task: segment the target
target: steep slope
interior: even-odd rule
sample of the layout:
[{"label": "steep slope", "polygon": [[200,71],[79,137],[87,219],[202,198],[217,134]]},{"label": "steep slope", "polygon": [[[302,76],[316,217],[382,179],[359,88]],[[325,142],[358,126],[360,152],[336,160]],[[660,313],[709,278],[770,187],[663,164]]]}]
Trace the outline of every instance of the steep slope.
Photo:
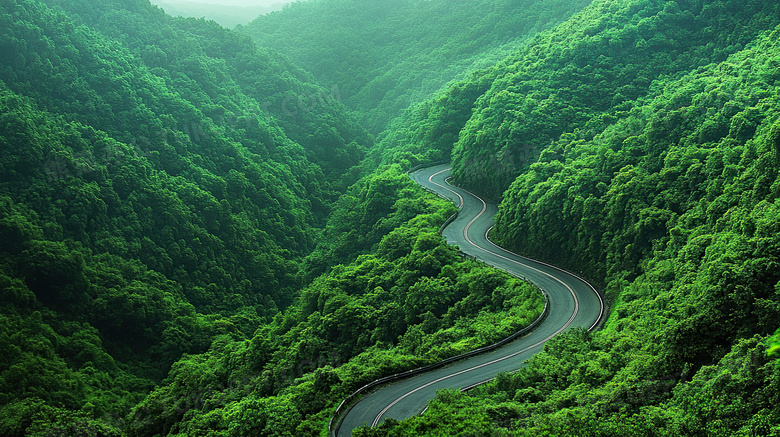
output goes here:
[{"label": "steep slope", "polygon": [[346,396],[374,379],[426,365],[494,342],[529,324],[540,313],[545,301],[537,288],[469,259],[459,257],[456,249],[447,245],[436,230],[453,211],[453,205],[421,190],[397,165],[381,168],[363,179],[348,196],[351,208],[332,218],[342,226],[384,229],[383,236],[369,253],[335,266],[304,289],[297,303],[257,331],[251,341],[232,341],[225,339],[215,342],[207,353],[184,358],[174,366],[165,384],[153,391],[127,418],[127,434],[142,436],[153,434],[172,435],[313,436],[322,435],[335,408]]},{"label": "steep slope", "polygon": [[646,0],[642,1],[606,1],[596,0],[566,23],[539,36],[523,50],[507,59],[494,70],[486,71],[492,86],[476,102],[469,120],[461,129],[452,154],[455,179],[466,186],[480,187],[481,192],[496,197],[550,145],[564,134],[587,140],[630,109],[632,101],[647,94],[654,80],[668,76],[676,76],[713,62],[721,62],[730,54],[740,50],[761,32],[774,27],[777,22],[779,4],[763,1],[719,1],[715,2]]},{"label": "steep slope", "polygon": [[[453,207],[418,189],[401,170],[426,160],[456,155],[462,180],[504,199],[494,237],[516,250],[559,262],[604,284],[614,306],[606,329],[592,336],[577,331],[558,339],[516,376],[504,376],[473,397],[447,391],[422,417],[359,434],[421,435],[451,432],[536,435],[777,435],[780,371],[765,353],[778,348],[778,338],[768,339],[780,316],[778,264],[777,165],[779,155],[777,5],[773,2],[595,2],[572,20],[518,48],[513,56],[454,85],[399,120],[367,161],[356,167],[373,141],[338,102],[345,89],[311,86],[311,76],[244,37],[202,20],[171,19],[145,1],[11,0],[0,5],[0,355],[0,435],[320,435],[338,402],[364,383],[487,344],[523,326],[539,312],[542,299],[537,289],[459,256],[436,232]],[[647,47],[633,37],[649,29]]]},{"label": "steep slope", "polygon": [[[0,435],[98,430],[108,435],[119,433],[119,419],[130,411],[185,353],[203,353],[216,338],[244,339],[294,301],[300,288],[299,261],[312,250],[333,202],[351,177],[348,172],[372,141],[328,91],[310,84],[302,71],[255,47],[248,39],[201,20],[174,20],[143,1],[101,2],[16,0],[0,4],[0,151],[0,286],[3,296],[0,341],[5,359],[0,370]],[[308,95],[329,97],[317,110],[291,116],[281,102]]]},{"label": "steep slope", "polygon": [[[0,238],[0,285],[3,295],[1,341],[4,359],[0,376],[3,418],[0,428],[5,436],[65,429],[69,427],[107,429],[113,423],[99,418],[128,411],[181,354],[203,351],[217,334],[252,332],[252,320],[276,308],[273,300],[284,301],[278,290],[266,289],[263,294],[252,296],[260,287],[242,286],[221,269],[233,260],[280,250],[269,241],[253,243],[245,251],[225,254],[220,249],[238,244],[232,232],[218,232],[198,214],[197,207],[213,208],[212,219],[231,221],[234,217],[222,210],[209,192],[155,169],[131,147],[118,142],[101,132],[38,110],[27,100],[4,89],[0,91],[2,164]],[[229,290],[224,304],[208,298],[218,286],[204,282],[205,275]],[[292,278],[281,271],[267,271],[264,279],[289,288]],[[192,304],[202,309],[247,315],[242,317],[203,316]],[[238,222],[235,231],[252,232],[245,224]],[[254,272],[247,272],[251,279],[261,282]]]},{"label": "steep slope", "polygon": [[[454,429],[476,434],[490,432],[502,435],[671,435],[773,435],[780,430],[777,407],[780,390],[780,363],[767,356],[780,318],[780,239],[780,218],[776,205],[780,192],[780,179],[777,170],[780,153],[780,27],[762,33],[722,62],[701,67],[678,77],[657,79],[648,96],[621,104],[623,110],[608,127],[582,126],[593,133],[588,136],[566,135],[555,141],[505,191],[493,237],[520,252],[563,264],[603,282],[613,304],[605,329],[592,335],[574,332],[552,342],[525,368],[469,395],[453,392],[443,393],[422,417],[361,431],[359,435],[434,435]],[[720,16],[722,23],[734,15]]]},{"label": "steep slope", "polygon": [[[269,294],[281,299],[294,283],[287,260],[305,255],[314,244],[310,230],[327,211],[327,205],[333,197],[318,165],[307,159],[315,154],[290,141],[272,120],[249,112],[254,105],[235,83],[206,76],[194,80],[182,73],[163,71],[159,77],[117,41],[71,23],[68,17],[43,8],[40,3],[22,1],[4,8],[3,27],[6,54],[0,76],[12,90],[35,100],[39,105],[66,118],[108,133],[112,138],[131,145],[146,164],[170,177],[173,184],[193,188],[186,201],[197,215],[184,221],[198,220],[197,227],[184,226],[160,211],[152,213],[143,227],[125,227],[126,239],[149,241],[126,254],[146,261],[148,265],[173,279],[189,281],[193,275],[207,274],[216,287],[241,290],[237,293],[246,296]],[[78,182],[89,177],[98,164],[117,167],[117,172],[129,170],[112,148],[89,138],[90,147],[72,147],[68,154],[58,154],[53,149],[40,152],[37,169],[46,169],[48,181],[41,181],[42,173],[33,174],[25,186],[17,168],[9,169],[10,193],[20,196],[30,186],[43,182],[69,183],[72,175]],[[192,254],[202,253],[206,244],[213,256],[244,257],[230,261],[239,268],[233,275],[220,272],[218,266],[197,265]],[[104,220],[88,230],[76,225],[67,237],[93,245],[97,230],[116,236],[124,228]],[[134,177],[126,177],[114,184],[120,207],[139,194],[144,185]],[[244,238],[257,232],[237,232],[235,221],[246,227],[255,223],[261,233],[247,247]],[[265,275],[286,275],[281,281],[249,277],[265,271]],[[268,253],[280,255],[277,267],[264,260]],[[190,75],[213,72],[204,66],[185,71]],[[192,55],[192,61],[222,63],[217,59]],[[68,213],[61,216],[85,220],[82,214]],[[136,22],[136,29],[148,29],[153,25]],[[201,232],[210,237],[204,239],[184,232]],[[226,115],[238,117],[229,123]],[[108,216],[122,216],[118,210]],[[215,97],[208,96],[210,86]]]},{"label": "steep slope", "polygon": [[552,0],[516,0],[466,1],[436,0],[423,2],[412,0],[391,1],[319,0],[289,4],[281,11],[262,16],[239,30],[251,36],[258,44],[276,49],[309,71],[326,87],[338,85],[346,104],[373,133],[383,132],[390,121],[408,107],[421,101],[447,83],[479,67],[488,65],[504,56],[532,35],[567,18],[587,4],[587,0],[568,1]]},{"label": "steep slope", "polygon": [[[548,258],[553,258],[605,278],[614,293],[621,284],[636,283],[616,296],[617,318],[636,303],[627,302],[667,293],[676,299],[668,321],[655,326],[663,326],[664,365],[681,368],[687,363],[695,369],[720,358],[736,339],[772,333],[780,315],[780,297],[775,290],[780,280],[775,268],[780,252],[777,240],[778,217],[774,205],[780,192],[776,164],[780,158],[780,109],[777,98],[780,60],[779,32],[775,29],[722,63],[700,69],[678,80],[669,81],[646,103],[636,105],[627,116],[588,142],[558,149],[560,155],[549,154],[516,181],[505,195],[495,230],[501,241]],[[688,304],[699,308],[693,315],[681,310]],[[546,223],[558,223],[554,231]]]},{"label": "steep slope", "polygon": [[[487,344],[531,322],[541,310],[542,297],[535,288],[458,256],[435,232],[453,207],[419,191],[398,166],[385,166],[353,184],[358,170],[352,168],[371,145],[371,137],[344,113],[337,91],[309,85],[305,73],[255,46],[247,39],[201,20],[174,20],[142,1],[103,2],[14,0],[0,5],[0,240],[0,352],[0,435],[147,435],[164,434],[315,435],[325,426],[332,406],[350,391],[383,373],[405,370]],[[299,276],[300,260],[311,252],[327,219],[330,235],[343,242],[342,229],[363,230],[365,254],[343,253],[345,265],[327,264],[328,273],[320,278]]]},{"label": "steep slope", "polygon": [[[371,140],[364,130],[342,111],[338,89],[326,90],[310,84],[310,77],[278,56],[257,47],[245,37],[203,20],[170,18],[144,0],[126,0],[119,9],[113,2],[86,2],[79,0],[48,0],[46,4],[67,10],[68,16],[51,16],[45,24],[21,1],[18,6],[9,6],[9,46],[5,47],[8,72],[3,78],[15,91],[34,97],[59,111],[80,115],[79,120],[110,133],[122,134],[119,139],[143,138],[155,145],[164,129],[186,133],[197,142],[208,133],[207,120],[225,133],[217,134],[238,142],[243,141],[256,125],[264,121],[279,125],[286,136],[305,147],[308,155],[332,180],[359,161],[361,152],[371,145]],[[270,137],[254,137],[252,141],[272,148]],[[25,26],[24,18],[41,31],[31,34]],[[85,38],[82,25],[101,35]],[[170,104],[171,93],[188,105]],[[16,13],[24,20],[12,20]]]}]

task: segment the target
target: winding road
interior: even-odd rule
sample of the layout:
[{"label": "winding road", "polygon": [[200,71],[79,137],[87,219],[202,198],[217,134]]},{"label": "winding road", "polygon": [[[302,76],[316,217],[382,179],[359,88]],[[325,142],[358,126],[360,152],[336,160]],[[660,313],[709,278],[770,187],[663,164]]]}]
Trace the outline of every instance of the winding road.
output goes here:
[{"label": "winding road", "polygon": [[437,390],[449,388],[463,389],[491,379],[498,373],[516,371],[529,358],[542,350],[544,343],[556,335],[568,329],[577,327],[592,330],[598,325],[604,313],[604,302],[595,289],[583,280],[556,267],[520,256],[494,245],[487,237],[497,210],[496,205],[488,203],[468,191],[449,185],[446,180],[450,173],[448,164],[423,169],[411,174],[411,178],[423,186],[454,201],[460,208],[459,216],[444,229],[443,234],[449,244],[457,245],[465,253],[495,267],[525,278],[547,292],[550,310],[548,316],[530,333],[494,351],[461,360],[447,366],[381,386],[365,396],[346,413],[337,432],[338,437],[349,436],[352,430],[364,424],[375,426],[387,418],[403,419],[422,413],[430,399],[434,398]]}]

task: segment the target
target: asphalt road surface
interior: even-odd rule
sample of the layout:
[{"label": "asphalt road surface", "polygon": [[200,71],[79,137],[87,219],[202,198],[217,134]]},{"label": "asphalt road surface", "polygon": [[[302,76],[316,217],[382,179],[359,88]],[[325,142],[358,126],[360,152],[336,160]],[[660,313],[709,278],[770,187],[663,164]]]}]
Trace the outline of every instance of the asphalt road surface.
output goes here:
[{"label": "asphalt road surface", "polygon": [[420,170],[410,175],[413,180],[461,205],[459,216],[444,229],[443,235],[449,244],[457,245],[462,251],[488,264],[526,279],[547,292],[550,310],[547,318],[530,333],[497,350],[456,362],[450,365],[379,387],[361,399],[345,416],[337,435],[348,437],[353,429],[364,424],[375,426],[387,418],[402,419],[422,413],[430,399],[434,398],[437,390],[449,388],[462,389],[493,378],[498,373],[516,371],[530,357],[541,351],[545,342],[565,330],[577,327],[591,330],[599,323],[604,311],[603,299],[590,285],[573,275],[553,266],[525,258],[500,248],[487,239],[487,233],[492,226],[497,207],[462,189],[450,186],[445,180],[449,175],[449,165],[441,165]]}]

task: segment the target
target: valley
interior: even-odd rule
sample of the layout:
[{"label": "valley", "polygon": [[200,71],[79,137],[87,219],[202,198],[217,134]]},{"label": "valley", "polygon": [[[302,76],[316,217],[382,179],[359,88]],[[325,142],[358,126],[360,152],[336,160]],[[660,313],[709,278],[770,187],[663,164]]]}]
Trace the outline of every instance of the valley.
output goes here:
[{"label": "valley", "polygon": [[[537,328],[507,347],[381,388],[351,409],[342,431],[357,437],[427,435],[552,436],[780,436],[780,209],[780,3],[764,0],[552,0],[426,1],[308,0],[225,27],[208,19],[173,16],[146,0],[11,0],[0,2],[0,387],[0,436],[323,436],[338,405],[366,383],[440,362],[495,343],[532,325]],[[460,215],[441,232],[441,227],[463,203]],[[492,362],[490,373],[465,370]],[[438,161],[443,166],[406,173]],[[459,389],[489,379],[465,393]]]}]

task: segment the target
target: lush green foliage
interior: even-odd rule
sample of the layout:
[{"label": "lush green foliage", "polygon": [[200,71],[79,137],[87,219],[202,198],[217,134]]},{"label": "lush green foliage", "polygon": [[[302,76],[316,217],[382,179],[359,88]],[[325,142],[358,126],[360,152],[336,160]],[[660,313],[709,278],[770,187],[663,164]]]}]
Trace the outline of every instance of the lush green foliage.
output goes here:
[{"label": "lush green foliage", "polygon": [[767,351],[768,355],[773,356],[777,356],[780,352],[780,328],[775,334],[771,342]]},{"label": "lush green foliage", "polygon": [[[680,314],[669,314],[670,321],[661,325],[657,315],[652,326],[664,326],[671,355],[664,356],[667,366],[700,365],[722,356],[736,338],[774,332],[780,313],[777,268],[780,252],[777,240],[779,222],[774,203],[778,194],[777,169],[778,103],[776,97],[780,52],[774,31],[725,61],[666,84],[647,103],[637,105],[622,119],[589,142],[572,137],[557,143],[507,191],[496,230],[502,241],[571,267],[592,272],[605,279],[615,300],[614,315],[623,316],[637,311],[644,300],[664,295],[684,301],[674,303]],[[706,305],[707,312],[686,314],[685,305]],[[694,343],[687,340],[689,334],[702,337]],[[551,244],[564,250],[550,252]],[[559,223],[553,231],[546,223]],[[540,215],[552,221],[538,222]]]},{"label": "lush green foliage", "polygon": [[310,84],[307,74],[241,36],[202,20],[173,20],[141,0],[117,3],[71,0],[16,0],[0,5],[0,221],[0,345],[4,359],[0,372],[0,435],[149,435],[160,434],[317,435],[342,397],[370,379],[457,354],[494,341],[530,323],[541,311],[542,295],[532,287],[458,256],[435,232],[454,206],[425,194],[397,166],[385,166],[362,179],[356,166],[373,141],[343,109],[338,88],[324,89]]},{"label": "lush green foliage", "polygon": [[[4,45],[2,78],[12,90],[35,99],[53,111],[69,114],[84,123],[113,135],[119,140],[162,153],[161,162],[168,173],[179,174],[183,166],[178,157],[191,152],[212,160],[222,169],[231,168],[230,155],[215,152],[221,147],[231,147],[231,142],[239,143],[261,157],[283,162],[303,177],[311,171],[300,167],[301,154],[318,164],[331,180],[358,162],[371,140],[364,130],[343,113],[339,89],[325,90],[307,83],[310,79],[305,73],[275,55],[257,47],[247,38],[206,21],[190,19],[173,20],[143,0],[128,0],[119,8],[110,2],[86,2],[79,0],[47,0],[46,4],[65,9],[70,15],[57,14],[31,1],[14,0],[3,12]],[[321,180],[302,184],[311,197],[322,190]],[[191,142],[174,150],[176,133],[184,133]],[[290,146],[285,136],[302,145],[303,150]]]},{"label": "lush green foliage", "polygon": [[[613,307],[605,328],[594,335],[575,330],[553,340],[527,367],[468,394],[444,391],[423,416],[357,431],[357,435],[770,435],[780,433],[780,365],[778,361],[780,306],[780,216],[775,202],[780,192],[780,33],[776,1],[596,1],[559,26],[528,39],[585,4],[541,1],[359,3],[333,0],[294,5],[243,29],[311,69],[313,76],[240,34],[203,20],[173,19],[144,1],[12,0],[0,4],[0,372],[0,435],[321,435],[337,402],[367,381],[489,344],[531,322],[544,302],[535,288],[460,256],[435,231],[455,207],[420,190],[401,170],[422,162],[454,157],[459,179],[502,199],[494,238],[513,249],[586,273],[608,292]],[[375,133],[404,109],[448,81],[511,51],[504,61],[466,77],[406,112],[382,134],[380,148],[341,104],[341,95]]]},{"label": "lush green foliage", "polygon": [[574,133],[587,140],[623,116],[635,100],[647,94],[656,79],[683,74],[710,63],[723,61],[729,54],[740,50],[762,31],[773,28],[778,22],[780,7],[776,2],[734,0],[730,1],[596,0],[581,12],[554,30],[540,34],[524,49],[485,73],[493,85],[475,103],[471,117],[462,129],[452,155],[455,179],[467,186],[479,187],[484,193],[498,198],[520,172],[536,161],[543,150],[565,133]]},{"label": "lush green foliage", "polygon": [[309,71],[323,84],[329,87],[335,84],[341,89],[346,104],[371,132],[378,133],[386,129],[388,123],[411,105],[418,103],[454,79],[498,60],[537,32],[563,20],[587,4],[588,0],[509,0],[469,1],[434,0],[430,1],[406,0],[383,1],[377,0],[314,0],[288,4],[283,11],[261,16],[240,30],[249,35],[261,45],[275,48]]},{"label": "lush green foliage", "polygon": [[[386,183],[398,188],[386,191],[392,210],[390,217],[412,216],[398,223],[374,247],[371,255],[363,255],[347,265],[338,265],[303,290],[297,303],[258,330],[250,341],[216,341],[207,353],[183,358],[173,367],[167,381],[134,409],[128,429],[130,435],[168,434],[199,435],[315,435],[325,428],[331,412],[341,400],[361,386],[377,378],[423,365],[492,343],[529,324],[540,314],[544,301],[537,289],[475,262],[459,259],[456,249],[449,247],[435,231],[453,207],[446,202],[429,196],[420,197],[420,190],[396,165],[369,177],[359,194],[358,212],[374,206],[373,187]],[[365,214],[353,224],[363,226],[375,219]]]},{"label": "lush green foliage", "polygon": [[[779,195],[780,125],[780,28],[760,33],[764,25],[774,26],[775,14],[758,13],[737,31],[718,36],[741,38],[757,34],[724,61],[690,69],[686,75],[661,76],[630,100],[590,106],[580,117],[565,117],[554,105],[545,114],[568,122],[541,127],[537,116],[518,105],[509,91],[524,86],[537,93],[545,84],[506,83],[505,97],[484,95],[483,111],[497,113],[502,101],[512,109],[496,120],[482,119],[482,140],[469,140],[472,128],[467,124],[453,153],[464,170],[460,177],[495,193],[511,180],[503,196],[494,237],[504,245],[583,273],[603,285],[612,301],[610,317],[603,330],[594,334],[573,331],[547,344],[544,351],[515,375],[507,375],[471,395],[444,392],[424,416],[370,430],[360,430],[361,435],[446,435],[453,430],[494,435],[670,435],[776,435],[780,430],[780,367],[770,355],[777,352],[776,328],[780,319],[780,220],[775,203]],[[485,171],[483,165],[462,159],[469,153],[480,159],[492,156],[505,134],[496,124],[510,120],[528,134],[506,143],[508,148],[522,146],[521,138],[547,137],[536,144],[548,144],[524,168],[502,154],[496,162],[512,171]],[[708,18],[728,27],[775,3],[757,2],[738,13],[726,2],[716,2],[708,7],[732,12]],[[606,14],[603,21],[622,26],[631,21]],[[688,53],[704,53],[720,44],[716,36],[708,50],[690,45]],[[558,45],[533,54],[539,59],[550,59]],[[589,40],[598,41],[611,32],[606,25]],[[578,100],[570,95],[558,103],[576,108]],[[564,27],[593,12],[588,9]],[[591,75],[582,84],[594,87]],[[697,31],[687,39],[695,42],[699,35]],[[478,109],[469,123],[480,117]]]},{"label": "lush green foliage", "polygon": [[[199,20],[173,20],[142,1],[126,1],[123,8],[103,2],[53,1],[47,5],[69,11],[59,13],[40,2],[21,0],[1,4],[0,110],[0,209],[0,278],[3,294],[3,354],[2,381],[3,435],[33,434],[72,425],[80,430],[114,426],[183,353],[202,353],[219,335],[242,340],[292,302],[302,282],[297,273],[300,260],[312,250],[333,201],[350,178],[348,171],[372,143],[366,132],[343,113],[341,104],[328,91],[306,83],[306,74],[254,46],[248,39]],[[293,113],[281,103],[309,95],[324,97],[317,111]]]},{"label": "lush green foliage", "polygon": [[455,430],[464,435],[519,436],[756,436],[774,436],[779,429],[776,415],[780,380],[776,363],[767,362],[761,342],[753,338],[739,341],[719,363],[701,368],[698,372],[652,375],[650,366],[621,368],[625,364],[624,353],[612,354],[616,346],[602,338],[590,338],[582,332],[572,331],[557,338],[525,368],[515,375],[502,375],[494,382],[467,395],[457,392],[442,392],[431,404],[425,415],[397,423],[389,422],[375,429],[362,429],[353,434],[360,436],[456,435]]}]

